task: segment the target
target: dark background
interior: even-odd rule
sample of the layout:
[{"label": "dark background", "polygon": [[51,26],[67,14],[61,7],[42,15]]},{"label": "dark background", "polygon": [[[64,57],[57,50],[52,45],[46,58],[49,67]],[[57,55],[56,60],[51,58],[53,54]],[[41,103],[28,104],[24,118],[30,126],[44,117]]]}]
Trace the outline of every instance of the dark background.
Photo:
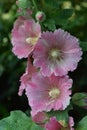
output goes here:
[{"label": "dark background", "polygon": [[16,14],[17,8],[15,4],[15,0],[0,0],[0,118],[4,118],[3,117],[8,115],[10,111],[19,109],[22,110],[26,111],[28,109],[28,105],[26,96],[24,95],[21,97],[19,97],[17,93],[18,93],[18,88],[20,83],[19,82],[20,76],[24,73],[25,69],[25,62],[24,60],[20,60],[15,56],[14,55],[11,50],[12,49],[11,40],[11,32],[13,25],[14,22],[16,18]]}]

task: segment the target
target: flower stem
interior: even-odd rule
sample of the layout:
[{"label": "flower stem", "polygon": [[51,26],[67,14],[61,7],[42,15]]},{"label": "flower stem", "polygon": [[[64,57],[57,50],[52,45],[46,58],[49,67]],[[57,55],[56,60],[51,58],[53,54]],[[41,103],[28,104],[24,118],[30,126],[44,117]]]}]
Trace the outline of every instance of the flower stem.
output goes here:
[{"label": "flower stem", "polygon": [[32,0],[32,2],[36,10],[37,11],[38,11],[37,6],[35,0]]}]

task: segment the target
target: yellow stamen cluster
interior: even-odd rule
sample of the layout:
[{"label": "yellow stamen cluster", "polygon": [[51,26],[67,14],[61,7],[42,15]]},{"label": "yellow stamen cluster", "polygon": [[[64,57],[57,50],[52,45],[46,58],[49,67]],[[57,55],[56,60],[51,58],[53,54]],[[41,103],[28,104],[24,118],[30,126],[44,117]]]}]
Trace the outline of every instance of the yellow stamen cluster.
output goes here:
[{"label": "yellow stamen cluster", "polygon": [[57,88],[52,88],[49,92],[49,96],[53,99],[57,98],[59,96],[60,92],[61,91]]},{"label": "yellow stamen cluster", "polygon": [[38,37],[28,37],[27,39],[26,37],[26,42],[29,44],[35,45],[38,40]]},{"label": "yellow stamen cluster", "polygon": [[58,61],[61,57],[61,54],[59,50],[56,48],[54,48],[50,50],[49,53],[49,58],[51,59],[55,59],[53,60],[58,59]]}]

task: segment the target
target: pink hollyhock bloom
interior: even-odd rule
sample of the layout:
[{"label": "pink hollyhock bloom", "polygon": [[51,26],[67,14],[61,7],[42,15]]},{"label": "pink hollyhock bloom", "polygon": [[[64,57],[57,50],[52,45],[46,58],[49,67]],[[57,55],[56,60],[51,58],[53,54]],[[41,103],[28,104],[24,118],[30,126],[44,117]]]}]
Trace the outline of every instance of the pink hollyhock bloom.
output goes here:
[{"label": "pink hollyhock bloom", "polygon": [[32,19],[30,19],[26,20],[25,18],[21,17],[19,17],[16,21],[13,28],[12,33],[12,42],[13,48],[12,50],[14,54],[18,56],[18,58],[24,58],[28,57],[28,56],[34,49],[35,45],[37,42],[41,34],[41,29],[39,24],[38,23],[34,23],[36,22]]},{"label": "pink hollyhock bloom", "polygon": [[71,90],[70,89],[72,86],[72,80],[67,77],[69,76],[62,77],[58,77],[53,75],[49,77],[45,77],[43,76],[39,73],[40,74],[33,75],[31,81],[28,85],[26,89],[26,94],[28,98],[29,102],[30,107],[31,105],[32,110],[31,114],[34,116],[35,115],[39,112],[46,111],[50,111],[51,109],[58,110],[63,110],[69,105],[70,101]]},{"label": "pink hollyhock bloom", "polygon": [[72,128],[74,124],[73,118],[71,117],[69,117],[69,122],[66,126],[65,121],[57,121],[56,117],[51,117],[49,122],[48,123],[47,122],[45,126],[46,130],[74,130],[74,128]]},{"label": "pink hollyhock bloom", "polygon": [[46,130],[61,130],[62,125],[57,121],[56,117],[53,117],[49,119],[51,120],[47,123],[46,124],[45,126]]},{"label": "pink hollyhock bloom", "polygon": [[46,126],[45,125],[45,123],[48,119],[48,117],[46,113],[44,112],[38,112],[36,115],[32,116],[32,120],[36,123],[42,127]]},{"label": "pink hollyhock bloom", "polygon": [[21,96],[22,95],[24,90],[27,86],[29,83],[34,73],[35,75],[36,71],[36,68],[32,65],[31,60],[29,55],[28,60],[26,71],[21,77],[20,79],[21,85],[20,85],[18,94]]},{"label": "pink hollyhock bloom", "polygon": [[67,71],[72,71],[76,69],[77,65],[77,64],[81,58],[82,53],[81,49],[79,45],[78,39],[73,36],[71,36],[68,32],[64,32],[64,30],[60,29],[57,30],[53,32],[43,32],[42,35],[37,44],[34,51],[34,64],[36,67],[40,67],[41,71],[44,76],[49,76],[54,73],[57,76],[62,76],[67,74],[69,72]]}]

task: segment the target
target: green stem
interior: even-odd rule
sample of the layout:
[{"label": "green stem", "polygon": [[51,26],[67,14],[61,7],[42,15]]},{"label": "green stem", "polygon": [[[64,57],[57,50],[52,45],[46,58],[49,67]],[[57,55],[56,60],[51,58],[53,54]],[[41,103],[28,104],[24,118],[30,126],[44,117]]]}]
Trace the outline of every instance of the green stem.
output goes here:
[{"label": "green stem", "polygon": [[32,2],[36,10],[37,12],[38,10],[35,0],[32,0]]}]

